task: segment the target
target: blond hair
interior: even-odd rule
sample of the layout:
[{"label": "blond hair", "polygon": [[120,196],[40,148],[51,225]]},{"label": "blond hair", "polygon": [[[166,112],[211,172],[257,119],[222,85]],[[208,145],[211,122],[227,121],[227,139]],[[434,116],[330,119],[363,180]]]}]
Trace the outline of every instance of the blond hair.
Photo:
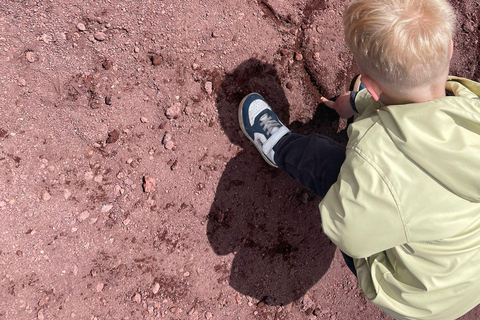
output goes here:
[{"label": "blond hair", "polygon": [[343,18],[345,30],[345,39],[362,71],[381,83],[387,86],[393,85],[401,89],[406,89],[430,82],[438,77],[448,74],[450,55],[450,45],[455,27],[455,14],[450,4],[445,0],[356,0],[346,10]]}]

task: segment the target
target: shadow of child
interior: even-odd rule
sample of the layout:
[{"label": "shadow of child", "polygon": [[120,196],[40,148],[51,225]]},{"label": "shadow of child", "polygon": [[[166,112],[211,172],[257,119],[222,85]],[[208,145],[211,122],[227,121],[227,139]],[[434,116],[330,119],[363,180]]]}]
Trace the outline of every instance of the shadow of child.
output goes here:
[{"label": "shadow of child", "polygon": [[207,231],[208,240],[217,255],[235,254],[230,273],[229,284],[240,293],[262,300],[271,305],[285,305],[302,297],[328,270],[336,248],[322,232],[317,197],[314,202],[312,195],[281,171],[267,165],[254,147],[239,131],[237,111],[240,100],[249,92],[258,92],[267,100],[284,123],[289,123],[289,105],[274,66],[252,58],[242,63],[231,73],[226,75],[218,91],[217,106],[222,127],[232,143],[244,145],[245,149],[229,162],[218,184],[215,198],[210,210]]}]

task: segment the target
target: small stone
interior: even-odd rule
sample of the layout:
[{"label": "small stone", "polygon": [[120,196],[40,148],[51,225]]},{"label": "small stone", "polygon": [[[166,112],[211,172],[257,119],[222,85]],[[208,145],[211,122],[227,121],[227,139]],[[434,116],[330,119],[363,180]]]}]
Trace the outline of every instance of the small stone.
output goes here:
[{"label": "small stone", "polygon": [[101,183],[103,181],[103,177],[102,175],[98,175],[94,177],[94,181],[98,183]]},{"label": "small stone", "polygon": [[139,53],[140,50],[139,47],[135,47],[134,50],[135,53]]},{"label": "small stone", "polygon": [[296,61],[300,61],[303,60],[303,55],[301,53],[297,52],[295,54],[295,59]]},{"label": "small stone", "polygon": [[153,294],[157,294],[158,293],[160,288],[160,284],[157,282],[155,282],[152,289]]},{"label": "small stone", "polygon": [[105,99],[105,104],[107,105],[111,105],[112,103],[112,97],[110,96],[106,96]]},{"label": "small stone", "polygon": [[205,314],[205,318],[208,320],[212,319],[213,318],[213,314],[210,312],[206,312]]},{"label": "small stone", "polygon": [[206,93],[210,95],[213,91],[213,86],[212,82],[208,81],[205,84],[205,91],[208,92]]},{"label": "small stone", "polygon": [[162,140],[163,144],[165,144],[173,139],[172,134],[168,132],[164,135],[164,136]]},{"label": "small stone", "polygon": [[72,193],[67,189],[65,189],[64,192],[64,199],[67,200],[71,197]]},{"label": "small stone", "polygon": [[112,68],[113,64],[114,63],[110,60],[106,60],[102,63],[102,67],[106,70],[108,70]]},{"label": "small stone", "polygon": [[46,296],[45,296],[38,301],[38,305],[41,307],[45,305],[50,299],[48,295]]},{"label": "small stone", "polygon": [[149,314],[153,314],[154,310],[154,306],[153,305],[149,305],[147,309],[147,310]]},{"label": "small stone", "polygon": [[185,272],[183,275],[185,276],[183,277],[189,277],[190,275],[190,273],[189,272]]},{"label": "small stone", "polygon": [[163,60],[162,56],[158,55],[152,55],[150,59],[152,64],[152,65],[156,66],[161,64]]},{"label": "small stone", "polygon": [[214,30],[211,35],[212,35],[213,38],[219,38],[221,35],[219,31],[218,30]]},{"label": "small stone", "polygon": [[78,217],[79,218],[77,218],[79,222],[83,222],[85,220],[89,218],[90,214],[90,212],[86,210],[82,212],[81,212]]},{"label": "small stone", "polygon": [[16,253],[16,255],[20,257],[23,256],[23,252],[21,250],[17,250]]},{"label": "small stone", "polygon": [[40,40],[46,43],[47,44],[51,43],[53,41],[53,37],[51,35],[47,34],[43,34],[40,38]]},{"label": "small stone", "polygon": [[182,110],[181,106],[182,107],[181,103],[178,102],[167,108],[166,113],[165,113],[168,119],[175,119],[179,117],[180,117]]},{"label": "small stone", "polygon": [[43,309],[40,309],[37,314],[37,318],[40,320],[45,320],[44,312]]},{"label": "small stone", "polygon": [[20,77],[19,79],[18,77],[17,84],[22,87],[26,86],[26,81],[25,79]]},{"label": "small stone", "polygon": [[170,168],[172,171],[176,169],[178,165],[178,161],[176,160],[172,161],[174,162],[169,163]]},{"label": "small stone", "polygon": [[192,66],[192,68],[194,71],[199,69],[200,66],[196,63],[193,63]]},{"label": "small stone", "polygon": [[51,196],[47,190],[43,190],[41,193],[41,196],[42,200],[47,201],[49,201],[51,198]]},{"label": "small stone", "polygon": [[175,313],[173,314],[177,314],[180,313],[181,309],[179,307],[175,306],[171,308],[170,307],[170,312]]},{"label": "small stone", "polygon": [[106,204],[102,205],[102,206],[101,212],[104,213],[108,213],[113,207],[114,206],[110,204],[108,205],[104,205]]},{"label": "small stone", "polygon": [[31,63],[35,62],[35,54],[31,51],[27,51],[25,55],[27,61]]},{"label": "small stone", "polygon": [[102,41],[106,40],[107,37],[105,33],[103,32],[97,32],[94,34],[94,38],[98,41]]},{"label": "small stone", "polygon": [[143,184],[143,188],[144,192],[149,193],[155,191],[155,186],[156,180],[152,177],[148,176],[144,176],[143,180],[144,180]]},{"label": "small stone", "polygon": [[102,291],[104,287],[104,283],[98,283],[96,286],[96,290],[97,292],[101,292]]},{"label": "small stone", "polygon": [[0,138],[4,138],[8,135],[8,131],[4,129],[0,128]]},{"label": "small stone", "polygon": [[319,61],[320,59],[320,53],[319,52],[315,52],[313,55],[314,60]]},{"label": "small stone", "polygon": [[119,131],[115,129],[108,133],[108,137],[106,141],[106,143],[110,144],[114,143],[119,140],[120,135]]},{"label": "small stone", "polygon": [[175,146],[173,141],[167,141],[164,145],[165,149],[170,150],[172,150]]},{"label": "small stone", "polygon": [[84,30],[85,32],[86,28],[84,24],[80,22],[81,23],[78,23],[76,27],[77,27],[78,30],[83,32]]},{"label": "small stone", "polygon": [[133,301],[137,303],[141,303],[142,299],[141,294],[137,292],[134,296],[133,299]]},{"label": "small stone", "polygon": [[117,185],[115,185],[114,190],[114,194],[115,196],[119,196],[119,195],[123,194],[121,186],[120,187],[117,183]]},{"label": "small stone", "polygon": [[145,117],[141,117],[140,120],[142,123],[147,123],[148,121],[149,120]]},{"label": "small stone", "polygon": [[291,82],[287,82],[286,84],[286,88],[290,90],[294,87],[293,86]]}]

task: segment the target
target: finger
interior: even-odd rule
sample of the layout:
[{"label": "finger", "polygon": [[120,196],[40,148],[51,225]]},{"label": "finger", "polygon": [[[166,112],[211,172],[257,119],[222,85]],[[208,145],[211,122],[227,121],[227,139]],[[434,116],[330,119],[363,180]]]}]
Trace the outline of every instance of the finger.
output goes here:
[{"label": "finger", "polygon": [[321,97],[321,101],[328,107],[330,108],[334,108],[335,102],[329,100],[323,97]]}]

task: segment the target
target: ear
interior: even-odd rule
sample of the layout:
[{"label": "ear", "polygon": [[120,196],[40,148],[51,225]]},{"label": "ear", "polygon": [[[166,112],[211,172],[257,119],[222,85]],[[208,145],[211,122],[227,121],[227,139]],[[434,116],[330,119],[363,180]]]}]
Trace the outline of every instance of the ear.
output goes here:
[{"label": "ear", "polygon": [[451,60],[453,56],[453,52],[454,48],[453,40],[451,40],[450,43],[450,60]]},{"label": "ear", "polygon": [[361,81],[367,90],[372,96],[375,101],[378,101],[383,91],[378,84],[374,79],[366,75],[362,74]]}]

